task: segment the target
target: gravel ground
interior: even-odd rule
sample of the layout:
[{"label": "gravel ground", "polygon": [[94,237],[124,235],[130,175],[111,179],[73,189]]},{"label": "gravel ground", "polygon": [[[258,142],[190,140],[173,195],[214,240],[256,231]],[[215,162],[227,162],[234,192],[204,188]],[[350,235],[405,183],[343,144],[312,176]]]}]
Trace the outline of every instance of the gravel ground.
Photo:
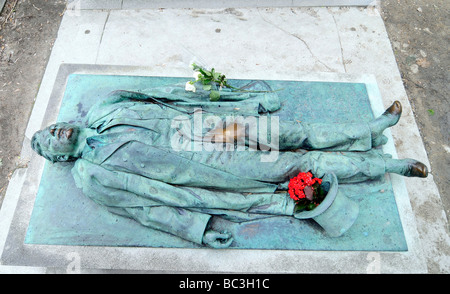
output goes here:
[{"label": "gravel ground", "polygon": [[15,169],[26,166],[26,163],[19,158],[22,147],[24,135],[39,87],[57,34],[62,15],[65,9],[65,1],[35,0],[7,0],[0,15],[0,150],[0,205],[4,197],[9,180]]},{"label": "gravel ground", "polygon": [[450,212],[450,118],[449,47],[450,2],[446,0],[382,0],[381,5],[382,15],[403,81],[410,102],[431,164],[431,172],[438,187],[448,220]]}]

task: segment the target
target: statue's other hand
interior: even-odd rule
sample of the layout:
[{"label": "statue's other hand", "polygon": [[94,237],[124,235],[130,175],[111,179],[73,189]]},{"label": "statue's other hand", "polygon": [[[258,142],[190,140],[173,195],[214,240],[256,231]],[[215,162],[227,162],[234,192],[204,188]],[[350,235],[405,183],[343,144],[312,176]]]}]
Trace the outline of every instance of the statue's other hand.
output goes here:
[{"label": "statue's other hand", "polygon": [[222,233],[212,230],[208,230],[204,233],[203,238],[203,243],[213,248],[219,249],[226,248],[230,246],[233,240],[231,233],[224,232]]}]

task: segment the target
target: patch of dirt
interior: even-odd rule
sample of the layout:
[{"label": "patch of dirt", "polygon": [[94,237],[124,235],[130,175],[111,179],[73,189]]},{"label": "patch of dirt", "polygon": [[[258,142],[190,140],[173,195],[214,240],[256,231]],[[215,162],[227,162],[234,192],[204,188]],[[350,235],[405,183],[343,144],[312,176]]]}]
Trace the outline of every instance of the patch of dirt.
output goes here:
[{"label": "patch of dirt", "polygon": [[9,180],[14,170],[26,164],[20,160],[20,154],[22,147],[25,131],[44,72],[53,46],[66,5],[66,1],[34,0],[7,0],[0,15],[0,143],[0,204],[2,203]]},{"label": "patch of dirt", "polygon": [[382,0],[381,5],[382,15],[402,77],[404,85],[416,119],[431,164],[431,172],[438,187],[447,217],[448,218],[450,214],[450,101],[449,42],[450,4],[449,0]]}]

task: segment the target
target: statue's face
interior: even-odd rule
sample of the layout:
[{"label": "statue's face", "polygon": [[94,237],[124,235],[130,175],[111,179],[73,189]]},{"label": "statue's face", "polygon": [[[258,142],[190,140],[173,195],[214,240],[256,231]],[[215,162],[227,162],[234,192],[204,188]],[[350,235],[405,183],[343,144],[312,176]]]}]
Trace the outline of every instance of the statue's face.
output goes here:
[{"label": "statue's face", "polygon": [[80,130],[78,126],[73,125],[66,123],[57,123],[35,133],[32,140],[32,147],[35,151],[51,161],[69,161],[75,154],[77,147],[78,135]]}]

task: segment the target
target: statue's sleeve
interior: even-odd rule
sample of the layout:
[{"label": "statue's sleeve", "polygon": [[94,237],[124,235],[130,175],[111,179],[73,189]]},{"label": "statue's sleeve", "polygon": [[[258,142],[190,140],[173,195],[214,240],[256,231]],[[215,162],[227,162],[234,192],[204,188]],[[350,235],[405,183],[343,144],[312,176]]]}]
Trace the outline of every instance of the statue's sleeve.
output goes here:
[{"label": "statue's sleeve", "polygon": [[176,84],[140,90],[139,91],[117,90],[110,93],[105,97],[93,105],[86,116],[88,126],[91,126],[118,109],[125,106],[123,103],[135,103],[141,101],[147,103],[152,103],[165,106],[174,109],[183,113],[191,113],[199,108],[205,111],[216,114],[257,115],[276,111],[281,108],[281,103],[277,93],[273,91],[261,81],[248,84],[246,90],[242,92],[236,91],[232,91],[226,88],[220,91],[221,96],[219,101],[210,101],[209,96],[210,91],[205,91],[201,88],[194,92],[186,91],[183,84]]},{"label": "statue's sleeve", "polygon": [[[125,173],[108,170],[100,166],[83,159],[78,159],[73,167],[72,172],[75,182],[78,188],[82,189],[83,193],[97,203],[104,206],[111,212],[132,218],[143,225],[175,235],[179,237],[196,243],[201,244],[204,232],[211,216],[200,212],[196,212],[180,207],[174,207],[170,206],[170,201],[174,200],[170,193],[171,185],[164,185],[167,193],[167,203],[162,198],[152,197],[152,192],[157,192],[155,187],[147,186],[139,187],[146,189],[147,193],[142,190],[142,195],[135,193],[129,191],[132,189],[127,189],[128,182],[128,178]],[[174,191],[174,196],[176,188],[173,187]]]},{"label": "statue's sleeve", "polygon": [[106,207],[111,212],[116,214],[134,219],[142,225],[155,229],[166,232],[198,244],[202,244],[202,239],[208,223],[211,217],[210,215],[192,211],[182,208],[163,206],[146,206],[144,207]]},{"label": "statue's sleeve", "polygon": [[220,108],[225,107],[230,111],[236,108],[240,108],[244,111],[252,105],[257,109],[257,112],[262,113],[277,111],[281,106],[280,100],[276,92],[272,91],[269,86],[261,81],[252,82],[245,86],[245,91],[235,91],[225,88],[220,91],[220,101],[211,102],[209,98],[210,91],[205,91],[200,87],[194,92],[186,91],[184,88],[184,84],[177,84],[142,90],[143,94],[158,98],[163,98],[173,102],[177,105],[194,106],[200,106],[205,109],[214,105],[221,105]]},{"label": "statue's sleeve", "polygon": [[142,101],[165,105],[173,108],[178,106],[194,108],[199,107],[209,111],[222,113],[227,112],[239,112],[256,114],[277,111],[281,106],[280,100],[276,92],[271,91],[270,87],[263,84],[263,82],[254,82],[249,84],[244,92],[235,91],[225,88],[220,91],[220,101],[210,101],[209,96],[210,92],[206,91],[201,88],[194,92],[186,91],[183,84],[174,84],[135,91],[121,90],[117,90],[110,93],[102,100],[95,104],[90,112],[94,114],[109,106],[122,102],[135,101]]}]

